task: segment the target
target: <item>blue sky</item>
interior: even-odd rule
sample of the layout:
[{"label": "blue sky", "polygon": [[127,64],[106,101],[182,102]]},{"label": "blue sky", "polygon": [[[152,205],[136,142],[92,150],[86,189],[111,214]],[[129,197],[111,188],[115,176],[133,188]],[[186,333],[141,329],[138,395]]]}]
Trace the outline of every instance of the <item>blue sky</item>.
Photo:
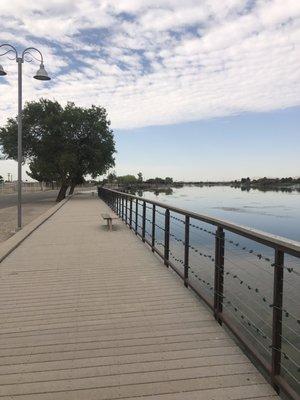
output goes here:
[{"label": "blue sky", "polygon": [[[140,169],[145,176],[170,175],[178,179],[225,179],[247,175],[253,176],[300,175],[299,162],[296,158],[299,142],[300,73],[300,2],[296,0],[143,0],[41,0],[0,0],[0,43],[9,42],[21,49],[28,46],[36,46],[43,52],[46,68],[53,78],[49,83],[34,81],[32,77],[38,65],[34,62],[24,64],[24,100],[31,100],[43,97],[56,99],[64,104],[70,100],[83,107],[98,104],[106,107],[115,132],[118,151],[116,173],[137,173]],[[16,114],[16,91],[17,87],[16,64],[2,56],[0,61],[8,72],[7,78],[0,80],[0,124],[5,123],[6,118]],[[15,163],[8,161],[0,161],[0,174],[11,172],[16,176]]]},{"label": "blue sky", "polygon": [[135,174],[140,170],[146,177],[161,176],[172,176],[184,180],[223,180],[245,177],[249,176],[253,178],[267,176],[271,177],[300,176],[300,107],[264,113],[245,113],[240,115],[172,125],[158,126],[136,129],[116,131],[117,157],[116,170],[117,174],[125,174],[129,171]]}]

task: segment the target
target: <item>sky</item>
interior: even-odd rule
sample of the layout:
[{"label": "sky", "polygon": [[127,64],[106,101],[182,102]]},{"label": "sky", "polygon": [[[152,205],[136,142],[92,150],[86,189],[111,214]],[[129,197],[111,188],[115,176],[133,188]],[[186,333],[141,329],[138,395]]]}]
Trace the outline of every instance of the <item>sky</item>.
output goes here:
[{"label": "sky", "polygon": [[[106,107],[115,134],[117,151],[115,171],[119,174],[142,172],[145,177],[170,176],[182,180],[212,180],[267,176],[300,176],[300,170],[300,51],[300,0],[110,0],[38,0],[0,0],[0,43],[12,43],[20,51],[29,46],[37,47],[43,52],[45,66],[52,79],[49,83],[31,79],[39,65],[35,60],[24,64],[23,97],[26,101],[44,97],[57,100],[64,104],[69,100],[81,106],[100,105]],[[0,61],[9,75],[0,78],[0,125],[4,124],[7,118],[17,114],[17,65],[5,56]],[[0,174],[4,176],[11,171],[16,178],[16,164],[12,161],[0,161]]]}]

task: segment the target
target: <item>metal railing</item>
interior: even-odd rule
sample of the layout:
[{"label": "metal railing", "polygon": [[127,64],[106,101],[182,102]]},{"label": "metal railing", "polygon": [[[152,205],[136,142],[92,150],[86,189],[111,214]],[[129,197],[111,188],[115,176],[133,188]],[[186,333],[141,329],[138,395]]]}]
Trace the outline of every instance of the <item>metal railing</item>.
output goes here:
[{"label": "metal railing", "polygon": [[278,392],[282,390],[293,399],[298,399],[300,370],[299,331],[300,324],[299,307],[300,243],[226,221],[192,212],[141,197],[105,188],[99,186],[98,194],[134,232],[162,258],[166,266],[172,268],[183,280],[185,286],[191,288],[212,310],[217,321],[224,324],[263,368],[269,377],[272,384]]}]

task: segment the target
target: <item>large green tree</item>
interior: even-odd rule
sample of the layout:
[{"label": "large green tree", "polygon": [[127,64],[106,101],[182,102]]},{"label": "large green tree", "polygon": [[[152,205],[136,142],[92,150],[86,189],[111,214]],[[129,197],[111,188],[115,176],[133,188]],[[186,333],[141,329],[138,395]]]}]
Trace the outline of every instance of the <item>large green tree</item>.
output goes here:
[{"label": "large green tree", "polygon": [[133,175],[129,175],[131,174],[128,175],[120,176],[116,179],[118,179],[118,183],[123,184],[133,184],[137,182],[137,178]]},{"label": "large green tree", "polygon": [[[103,107],[93,106],[86,108],[77,107],[74,103],[68,103],[64,108],[56,101],[42,99],[38,101],[26,103],[23,112],[23,150],[24,162],[29,163],[31,177],[39,181],[51,182],[55,181],[60,183],[61,187],[57,198],[58,202],[65,197],[68,187],[71,187],[70,192],[72,193],[76,185],[84,181],[84,176],[89,175],[93,178],[104,173],[114,165],[115,142],[106,111]],[[10,118],[5,126],[0,129],[0,142],[3,152],[7,158],[17,159],[17,118]]]}]

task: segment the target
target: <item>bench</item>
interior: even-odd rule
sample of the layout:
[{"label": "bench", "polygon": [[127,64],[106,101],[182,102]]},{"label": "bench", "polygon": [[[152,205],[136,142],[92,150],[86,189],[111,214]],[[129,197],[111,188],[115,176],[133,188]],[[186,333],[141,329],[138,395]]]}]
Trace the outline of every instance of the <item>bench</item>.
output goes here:
[{"label": "bench", "polygon": [[101,213],[102,218],[107,221],[107,227],[109,231],[112,231],[112,223],[113,219],[118,219],[118,217],[116,217],[107,213],[103,213],[102,215]]}]

